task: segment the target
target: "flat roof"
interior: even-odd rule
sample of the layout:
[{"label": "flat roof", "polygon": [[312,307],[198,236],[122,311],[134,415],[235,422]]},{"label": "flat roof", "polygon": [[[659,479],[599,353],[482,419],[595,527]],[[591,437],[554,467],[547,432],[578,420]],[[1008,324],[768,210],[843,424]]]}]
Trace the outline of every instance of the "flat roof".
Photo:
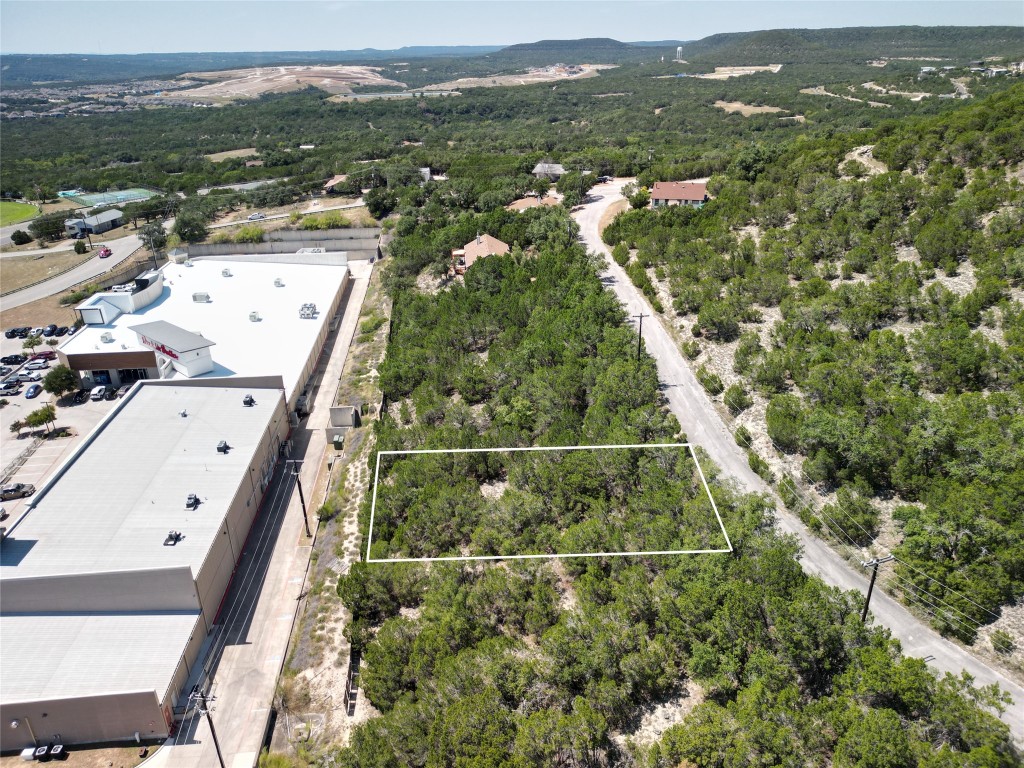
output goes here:
[{"label": "flat roof", "polygon": [[197,334],[192,333],[164,320],[160,320],[130,327],[130,329],[168,347],[172,350],[178,352],[187,352],[214,346],[216,343]]},{"label": "flat roof", "polygon": [[[98,427],[52,481],[37,492],[27,513],[8,529],[8,538],[0,552],[0,579],[143,570],[189,566],[195,579],[240,485],[252,483],[247,470],[273,420],[280,390],[142,383],[136,387]],[[164,546],[164,540],[171,529],[185,534],[175,546]],[[189,493],[196,493],[203,502],[194,510],[185,509]],[[256,407],[244,407],[241,400],[248,392],[256,401]],[[216,451],[220,440],[232,447],[226,454]]]},{"label": "flat roof", "polygon": [[10,614],[0,616],[0,635],[3,639],[3,662],[0,666],[0,704],[153,690],[161,700],[171,684],[181,656],[194,630],[199,612],[177,612],[97,614]]},{"label": "flat roof", "polygon": [[[302,382],[298,380],[321,331],[330,321],[328,312],[347,272],[347,267],[337,266],[206,259],[192,260],[192,266],[171,263],[163,267],[164,282],[162,296],[137,312],[122,314],[109,324],[85,326],[57,348],[67,355],[93,355],[99,352],[151,352],[152,348],[142,345],[132,327],[161,320],[217,343],[211,352],[215,369],[202,377],[282,375],[288,400]],[[313,320],[300,318],[300,308],[307,303],[316,304],[320,312]],[[203,303],[193,301],[193,293],[209,293],[210,301]],[[250,321],[250,312],[259,312],[260,322]],[[113,342],[103,342],[101,335],[110,332]],[[230,270],[231,277],[222,276],[222,270]],[[274,285],[278,277],[284,285]]]}]

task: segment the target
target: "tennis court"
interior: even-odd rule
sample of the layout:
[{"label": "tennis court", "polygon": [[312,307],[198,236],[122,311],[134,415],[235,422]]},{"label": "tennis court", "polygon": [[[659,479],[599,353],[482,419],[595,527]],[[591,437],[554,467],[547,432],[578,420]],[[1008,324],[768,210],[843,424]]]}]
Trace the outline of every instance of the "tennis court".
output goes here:
[{"label": "tennis court", "polygon": [[155,197],[159,193],[143,188],[130,188],[130,189],[99,193],[79,193],[75,192],[69,193],[61,192],[60,196],[90,207],[104,205],[134,202]]}]

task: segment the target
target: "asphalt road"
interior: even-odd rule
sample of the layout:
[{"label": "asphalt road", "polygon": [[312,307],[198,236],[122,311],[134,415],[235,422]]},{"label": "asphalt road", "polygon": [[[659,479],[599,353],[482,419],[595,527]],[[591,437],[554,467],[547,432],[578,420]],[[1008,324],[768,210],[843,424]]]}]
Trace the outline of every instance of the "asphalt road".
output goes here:
[{"label": "asphalt road", "polygon": [[[588,202],[573,214],[589,250],[604,256],[607,265],[601,277],[631,315],[646,314],[641,333],[647,351],[655,359],[670,407],[690,442],[704,448],[726,477],[734,479],[742,492],[775,493],[749,468],[746,456],[739,447],[673,340],[646,299],[611,256],[608,247],[599,239],[598,226],[602,215],[611,204],[622,198],[621,187],[632,179],[617,179],[593,188]],[[1014,701],[1003,716],[1018,744],[1024,746],[1024,688],[945,639],[876,587],[872,597],[871,612],[875,621],[887,627],[902,644],[905,655],[926,658],[930,666],[941,672],[969,672],[979,685],[997,684],[1012,695]],[[820,539],[810,534],[798,518],[777,501],[778,526],[783,532],[795,534],[803,550],[802,565],[805,571],[818,576],[829,585],[866,592],[869,574],[854,569]]]}]

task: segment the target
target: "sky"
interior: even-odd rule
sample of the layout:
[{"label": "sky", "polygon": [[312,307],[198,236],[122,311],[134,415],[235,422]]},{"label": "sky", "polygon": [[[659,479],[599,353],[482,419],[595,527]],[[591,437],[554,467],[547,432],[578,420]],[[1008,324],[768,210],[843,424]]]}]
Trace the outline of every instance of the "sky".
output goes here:
[{"label": "sky", "polygon": [[623,41],[658,40],[695,40],[716,33],[766,29],[912,25],[1024,25],[1024,0],[659,0],[368,0],[350,1],[330,0],[0,0],[0,53],[132,53],[384,49],[415,45],[503,45],[549,39],[609,37]]}]

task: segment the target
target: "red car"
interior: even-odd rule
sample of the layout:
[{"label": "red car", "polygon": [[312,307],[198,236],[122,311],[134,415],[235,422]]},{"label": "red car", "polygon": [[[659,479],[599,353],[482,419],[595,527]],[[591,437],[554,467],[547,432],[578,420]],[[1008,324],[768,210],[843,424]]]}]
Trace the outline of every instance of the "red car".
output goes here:
[{"label": "red car", "polygon": [[100,258],[106,258],[112,255],[112,250],[108,247],[105,246],[100,249],[98,256]]}]

